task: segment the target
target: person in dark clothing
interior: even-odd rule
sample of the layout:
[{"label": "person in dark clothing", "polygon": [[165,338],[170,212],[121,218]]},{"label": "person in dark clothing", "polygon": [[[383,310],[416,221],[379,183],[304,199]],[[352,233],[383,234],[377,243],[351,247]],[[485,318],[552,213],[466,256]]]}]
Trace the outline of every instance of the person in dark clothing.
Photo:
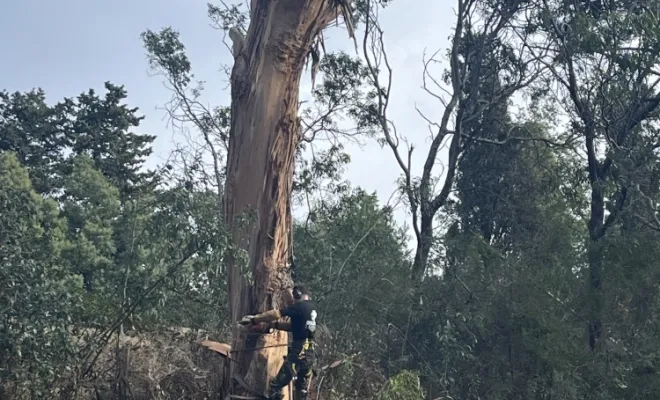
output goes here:
[{"label": "person in dark clothing", "polygon": [[268,328],[288,331],[292,333],[292,340],[284,363],[275,378],[270,382],[269,399],[274,400],[279,400],[283,399],[282,390],[295,378],[296,395],[295,400],[307,400],[307,388],[315,363],[314,333],[316,328],[317,311],[308,293],[304,293],[301,287],[296,286],[293,290],[293,295],[295,303],[281,310],[272,310],[253,316],[249,315],[242,318],[241,323],[245,325],[266,324]]}]

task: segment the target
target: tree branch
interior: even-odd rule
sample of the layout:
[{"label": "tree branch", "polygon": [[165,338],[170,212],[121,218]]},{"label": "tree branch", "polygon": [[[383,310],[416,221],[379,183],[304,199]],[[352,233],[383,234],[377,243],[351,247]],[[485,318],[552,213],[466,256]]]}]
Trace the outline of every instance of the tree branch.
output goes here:
[{"label": "tree branch", "polygon": [[[377,19],[373,17],[371,0],[367,0],[365,24],[365,31],[362,42],[362,48],[371,79],[376,90],[378,103],[378,121],[386,142],[390,148],[404,176],[405,182],[405,192],[408,198],[410,210],[413,217],[413,227],[417,240],[420,240],[421,235],[418,223],[418,214],[419,205],[414,193],[411,172],[411,160],[414,146],[408,146],[407,159],[405,162],[398,149],[399,144],[394,140],[396,133],[391,132],[390,127],[396,129],[394,125],[387,117],[387,110],[392,87],[392,83],[393,71],[387,57],[383,38],[384,34],[383,30],[379,27]],[[377,34],[377,45],[381,55],[383,55],[388,76],[388,81],[384,93],[381,89],[379,74],[378,69],[374,64],[376,50],[373,46],[369,49],[368,42],[369,37]]]}]

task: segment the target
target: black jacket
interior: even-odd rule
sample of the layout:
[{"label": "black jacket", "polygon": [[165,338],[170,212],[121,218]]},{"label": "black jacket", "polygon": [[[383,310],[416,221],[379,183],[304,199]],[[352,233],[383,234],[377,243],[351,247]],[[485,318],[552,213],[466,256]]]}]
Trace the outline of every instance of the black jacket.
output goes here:
[{"label": "black jacket", "polygon": [[299,301],[279,311],[282,317],[289,317],[291,321],[291,330],[294,341],[302,341],[306,339],[313,340],[316,327],[316,321],[317,313],[315,305],[310,301]]}]

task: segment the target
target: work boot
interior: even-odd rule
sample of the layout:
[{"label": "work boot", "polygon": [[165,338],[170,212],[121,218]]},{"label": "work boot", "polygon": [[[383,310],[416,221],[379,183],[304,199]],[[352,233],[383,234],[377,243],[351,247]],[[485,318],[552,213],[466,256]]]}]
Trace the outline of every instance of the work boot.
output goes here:
[{"label": "work boot", "polygon": [[268,399],[271,400],[281,400],[283,399],[282,388],[280,388],[275,385],[271,384],[271,387],[269,393]]},{"label": "work boot", "polygon": [[307,390],[303,389],[296,389],[294,399],[297,400],[307,400],[308,396],[308,394]]}]

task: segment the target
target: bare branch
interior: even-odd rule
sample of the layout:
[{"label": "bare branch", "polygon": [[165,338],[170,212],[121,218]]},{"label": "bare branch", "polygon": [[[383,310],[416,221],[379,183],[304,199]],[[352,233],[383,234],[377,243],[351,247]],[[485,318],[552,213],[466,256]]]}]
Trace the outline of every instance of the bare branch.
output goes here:
[{"label": "bare branch", "polygon": [[[383,38],[384,34],[383,30],[379,27],[377,19],[373,18],[371,1],[368,0],[366,10],[365,32],[363,37],[362,48],[367,66],[370,72],[370,76],[376,89],[378,104],[378,113],[377,117],[386,142],[390,148],[399,166],[403,173],[405,181],[405,191],[408,197],[409,205],[413,218],[413,228],[418,241],[420,238],[420,229],[418,225],[418,217],[417,215],[419,206],[413,190],[412,178],[410,169],[413,146],[408,146],[408,154],[406,162],[401,155],[398,148],[398,140],[390,128],[395,126],[387,117],[387,109],[391,92],[393,71],[388,61]],[[385,64],[388,76],[387,80],[388,82],[384,92],[381,90],[380,79],[377,68],[374,63],[377,51],[384,55]],[[368,39],[374,35],[376,36],[376,44],[369,45]]]},{"label": "bare branch", "polygon": [[660,211],[658,211],[654,200],[643,192],[637,184],[636,186],[636,192],[640,195],[647,201],[649,209],[654,220],[653,222],[652,222],[637,213],[633,214],[648,227],[659,232],[660,232]]},{"label": "bare branch", "polygon": [[[437,212],[448,200],[452,190],[459,160],[465,147],[462,143],[467,140],[503,144],[512,140],[540,141],[552,145],[560,145],[547,138],[521,137],[509,135],[503,142],[473,136],[462,130],[465,124],[478,124],[483,115],[497,105],[505,102],[515,93],[527,87],[541,76],[547,68],[535,61],[536,57],[522,45],[509,51],[520,58],[508,67],[504,79],[499,75],[503,70],[483,66],[493,51],[493,46],[507,47],[499,43],[506,38],[505,30],[512,29],[513,16],[520,11],[521,1],[506,9],[481,7],[476,0],[457,0],[456,23],[449,56],[449,70],[446,77],[438,80],[430,71],[431,66],[440,64],[437,51],[428,57],[424,53],[422,76],[422,89],[442,105],[441,117],[437,122],[431,119],[415,105],[415,109],[432,130],[431,143],[426,154],[419,182],[413,186],[413,178],[410,166],[412,147],[408,148],[408,159],[400,152],[398,136],[393,131],[394,124],[387,118],[387,108],[391,85],[392,74],[383,44],[383,33],[371,10],[371,1],[363,41],[363,48],[372,83],[378,94],[378,118],[384,142],[389,146],[404,177],[403,191],[408,195],[418,245],[413,275],[424,273],[434,234],[433,221]],[[440,174],[436,167],[439,154],[445,144],[449,145],[447,163],[443,165],[443,183],[438,193],[434,192],[434,176]],[[481,82],[489,80],[502,81],[502,87],[491,94],[484,95]],[[381,91],[379,58],[381,54],[385,61],[384,71],[388,74],[388,86]],[[370,48],[368,35],[372,37]]]}]

